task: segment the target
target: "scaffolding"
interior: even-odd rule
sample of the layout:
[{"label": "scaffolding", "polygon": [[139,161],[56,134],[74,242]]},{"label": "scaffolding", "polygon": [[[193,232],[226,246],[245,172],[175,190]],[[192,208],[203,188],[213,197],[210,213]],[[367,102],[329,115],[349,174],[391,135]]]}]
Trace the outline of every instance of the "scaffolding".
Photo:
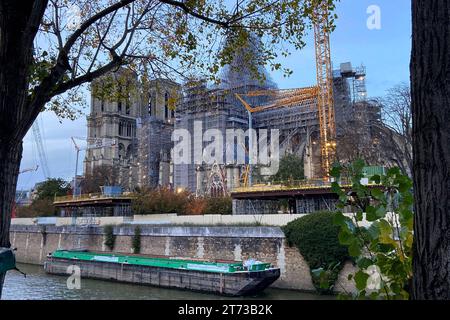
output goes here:
[{"label": "scaffolding", "polygon": [[366,74],[366,68],[364,65],[360,65],[362,66],[357,67],[354,72],[353,83],[353,103],[357,103],[366,101],[367,97],[367,91],[365,82]]},{"label": "scaffolding", "polygon": [[[202,159],[197,159],[196,155],[203,155],[202,151],[208,142],[203,142],[203,135],[206,130],[213,129],[218,129],[225,138],[227,129],[241,129],[246,130],[247,123],[245,111],[238,107],[236,100],[232,94],[237,90],[247,90],[244,88],[208,88],[203,82],[194,86],[185,89],[185,93],[180,103],[177,107],[176,116],[175,129],[186,129],[191,135],[192,148],[190,156],[193,162],[185,164],[175,164],[174,169],[174,182],[177,187],[185,188],[199,195],[211,193],[211,185],[214,185],[214,193],[220,192],[217,189],[218,184],[223,188],[222,192],[227,194],[228,186],[232,188],[236,183],[235,175],[239,175],[240,168],[237,166],[228,166],[224,165],[225,161],[216,165],[220,168],[205,164]],[[211,177],[217,177],[220,176],[223,181],[219,184]],[[224,142],[222,155],[226,155],[227,146]],[[220,175],[212,173],[221,171]]]},{"label": "scaffolding", "polygon": [[171,160],[170,155],[172,143],[171,137],[174,127],[173,123],[166,122],[153,116],[147,116],[137,119],[137,129],[139,138],[138,149],[138,169],[139,173],[138,184],[140,188],[155,188],[159,186],[170,187],[171,180],[170,173],[170,164]]}]

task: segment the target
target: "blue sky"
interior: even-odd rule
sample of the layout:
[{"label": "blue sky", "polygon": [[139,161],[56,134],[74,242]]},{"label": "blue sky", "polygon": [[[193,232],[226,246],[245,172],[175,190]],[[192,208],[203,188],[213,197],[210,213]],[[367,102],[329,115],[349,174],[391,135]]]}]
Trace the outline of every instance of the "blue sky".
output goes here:
[{"label": "blue sky", "polygon": [[[366,81],[369,97],[383,96],[386,90],[399,83],[409,81],[409,66],[411,46],[411,4],[409,0],[341,0],[337,5],[337,28],[331,36],[331,55],[334,66],[338,68],[340,63],[350,61],[355,66],[363,63],[367,69],[367,77]],[[48,111],[40,115],[39,121],[47,155],[50,172],[52,177],[61,177],[68,180],[74,176],[76,152],[70,139],[71,136],[86,137],[86,119],[85,115],[74,121],[64,120],[60,123],[56,116]],[[315,85],[315,68],[314,45],[312,33],[306,39],[307,45],[303,50],[295,52],[287,58],[279,61],[294,71],[292,77],[286,78],[280,73],[272,73],[272,79],[278,83],[279,88],[291,88]],[[38,154],[33,142],[33,137],[30,130],[24,140],[24,151],[21,166],[22,170],[39,164]],[[19,175],[18,189],[29,189],[37,182],[45,179],[40,167],[36,172],[27,172]],[[369,30],[366,23],[369,17],[366,9],[372,5],[378,5],[381,10],[381,29]],[[79,173],[82,169],[82,160],[85,154],[80,154]],[[85,114],[89,111],[87,107],[84,111]]]}]

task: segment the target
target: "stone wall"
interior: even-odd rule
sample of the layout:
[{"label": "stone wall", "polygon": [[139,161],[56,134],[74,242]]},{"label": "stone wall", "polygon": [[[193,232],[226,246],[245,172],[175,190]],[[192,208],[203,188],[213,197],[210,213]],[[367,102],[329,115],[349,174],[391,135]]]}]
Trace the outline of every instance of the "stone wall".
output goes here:
[{"label": "stone wall", "polygon": [[[309,267],[297,249],[287,245],[282,230],[278,227],[199,227],[153,226],[141,226],[141,254],[182,257],[191,258],[245,260],[250,258],[272,263],[281,269],[281,277],[271,286],[280,288],[310,291],[314,290],[310,274]],[[51,226],[38,226],[12,225],[10,234],[13,247],[17,248],[16,257],[18,262],[36,264],[43,264],[47,254],[57,249],[84,248],[94,251],[108,251],[104,244],[103,227]],[[132,253],[132,240],[135,226],[117,226],[114,230],[116,237],[114,252]],[[338,289],[343,287],[351,291],[351,284],[346,283],[346,276],[342,275],[340,279],[341,284],[337,285]],[[353,268],[352,264],[347,264],[342,273],[352,272]]]}]

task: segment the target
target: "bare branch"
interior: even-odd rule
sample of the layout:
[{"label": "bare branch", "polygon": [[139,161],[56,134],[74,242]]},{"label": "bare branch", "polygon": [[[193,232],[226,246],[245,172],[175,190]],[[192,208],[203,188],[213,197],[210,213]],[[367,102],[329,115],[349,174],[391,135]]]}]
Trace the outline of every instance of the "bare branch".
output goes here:
[{"label": "bare branch", "polygon": [[198,13],[194,11],[190,8],[183,2],[172,0],[158,0],[162,3],[169,4],[173,6],[179,7],[181,9],[186,13],[201,20],[214,24],[218,25],[226,29],[230,28],[231,26],[230,22],[228,21],[222,21],[205,16]]},{"label": "bare branch", "polygon": [[90,82],[99,77],[113,70],[118,67],[123,63],[123,58],[116,56],[112,61],[105,65],[92,72],[88,72],[85,74],[74,79],[65,82],[60,84],[53,90],[52,95],[56,95],[61,94],[73,88],[81,85],[87,82]]}]

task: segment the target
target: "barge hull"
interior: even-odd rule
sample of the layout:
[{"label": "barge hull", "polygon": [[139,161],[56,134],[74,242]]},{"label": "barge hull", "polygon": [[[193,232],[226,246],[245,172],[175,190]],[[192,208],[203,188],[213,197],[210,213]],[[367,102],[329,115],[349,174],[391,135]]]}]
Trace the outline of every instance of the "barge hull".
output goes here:
[{"label": "barge hull", "polygon": [[68,267],[74,265],[80,267],[82,278],[87,278],[105,280],[111,280],[121,282],[169,288],[174,288],[232,296],[239,296],[252,295],[265,289],[279,278],[280,274],[280,269],[274,268],[261,271],[225,273],[163,268],[159,267],[134,265],[125,263],[121,264],[99,261],[87,261],[56,258],[49,257],[44,265],[45,271],[50,274],[61,275],[71,275],[68,271]]}]

